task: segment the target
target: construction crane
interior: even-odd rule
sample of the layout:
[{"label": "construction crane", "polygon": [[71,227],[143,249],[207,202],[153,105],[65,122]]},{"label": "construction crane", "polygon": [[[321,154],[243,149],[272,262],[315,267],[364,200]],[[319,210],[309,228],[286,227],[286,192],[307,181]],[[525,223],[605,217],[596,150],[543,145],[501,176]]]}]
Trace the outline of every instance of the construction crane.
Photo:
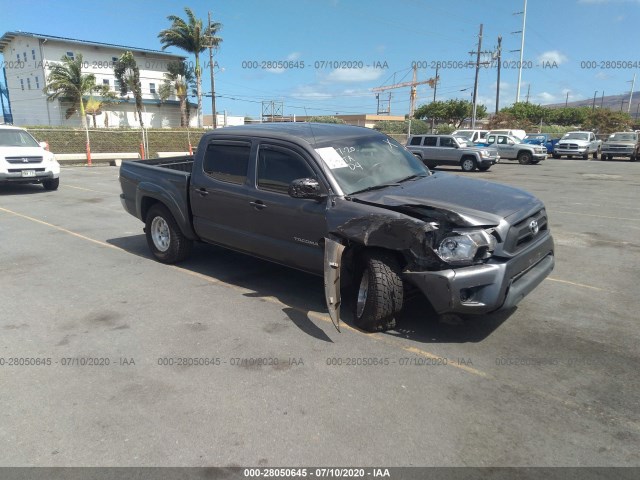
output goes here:
[{"label": "construction crane", "polygon": [[406,87],[411,87],[410,94],[410,117],[413,117],[415,108],[417,85],[428,84],[432,88],[434,88],[439,78],[438,76],[422,81],[417,81],[417,67],[418,66],[414,65],[413,70],[413,78],[411,82],[404,82],[386,86],[377,87],[370,89],[374,92],[381,92],[387,90]]}]

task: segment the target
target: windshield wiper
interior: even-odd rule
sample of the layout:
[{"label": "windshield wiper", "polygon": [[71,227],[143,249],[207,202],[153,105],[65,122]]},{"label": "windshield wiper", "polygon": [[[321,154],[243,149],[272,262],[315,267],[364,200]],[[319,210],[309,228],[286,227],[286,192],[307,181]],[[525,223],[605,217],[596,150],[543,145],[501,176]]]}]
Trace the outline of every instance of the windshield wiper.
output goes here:
[{"label": "windshield wiper", "polygon": [[364,189],[355,191],[350,193],[349,195],[352,195],[366,192],[380,189],[393,186],[399,186],[399,183],[391,183],[389,184],[383,184],[371,186]]},{"label": "windshield wiper", "polygon": [[426,174],[415,174],[411,175],[402,179],[398,180],[397,183],[401,183],[406,181],[413,180],[419,178],[423,178],[427,176]]}]

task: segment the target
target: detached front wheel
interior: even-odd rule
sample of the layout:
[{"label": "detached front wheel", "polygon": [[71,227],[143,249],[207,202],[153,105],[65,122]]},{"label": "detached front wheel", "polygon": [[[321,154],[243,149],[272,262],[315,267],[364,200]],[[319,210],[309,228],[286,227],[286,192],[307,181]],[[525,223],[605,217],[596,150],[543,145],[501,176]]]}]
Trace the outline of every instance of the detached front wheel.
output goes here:
[{"label": "detached front wheel", "polygon": [[402,310],[404,293],[400,267],[395,257],[389,253],[378,249],[364,253],[361,263],[358,286],[356,292],[354,315],[354,322],[360,328],[368,332],[382,331],[394,328],[396,323],[396,318]]},{"label": "detached front wheel", "polygon": [[148,245],[155,258],[161,262],[169,264],[175,263],[184,260],[189,255],[192,245],[192,241],[186,238],[178,226],[173,216],[164,205],[157,204],[152,206],[148,213],[146,218],[145,231]]}]

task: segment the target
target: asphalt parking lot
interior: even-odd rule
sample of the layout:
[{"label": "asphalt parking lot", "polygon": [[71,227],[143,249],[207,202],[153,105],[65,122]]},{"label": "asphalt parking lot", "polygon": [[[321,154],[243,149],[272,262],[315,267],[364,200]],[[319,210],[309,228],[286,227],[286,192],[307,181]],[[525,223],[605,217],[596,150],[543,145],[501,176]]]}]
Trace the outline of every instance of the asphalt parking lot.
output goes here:
[{"label": "asphalt parking lot", "polygon": [[485,173],[464,174],[455,168],[442,170],[522,187],[545,201],[556,243],[556,271],[512,312],[481,317],[456,325],[439,322],[424,300],[412,299],[396,331],[369,335],[348,326],[336,332],[324,307],[322,279],[211,246],[198,245],[189,261],[175,267],[151,260],[140,222],[122,210],[115,167],[64,168],[59,191],[47,192],[40,186],[0,187],[0,285],[1,466],[576,466],[636,466],[640,464],[640,328],[638,321],[640,238],[640,163],[549,159],[537,166],[503,162]]}]

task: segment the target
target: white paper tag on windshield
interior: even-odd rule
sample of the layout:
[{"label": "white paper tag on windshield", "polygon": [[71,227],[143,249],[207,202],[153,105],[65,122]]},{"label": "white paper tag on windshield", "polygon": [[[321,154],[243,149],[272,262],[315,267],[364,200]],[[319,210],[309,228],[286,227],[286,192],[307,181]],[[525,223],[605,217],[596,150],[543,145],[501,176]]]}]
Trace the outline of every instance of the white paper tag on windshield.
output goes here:
[{"label": "white paper tag on windshield", "polygon": [[333,170],[334,169],[343,168],[348,167],[348,165],[339,153],[333,147],[316,148],[315,150],[320,156],[328,167]]}]

